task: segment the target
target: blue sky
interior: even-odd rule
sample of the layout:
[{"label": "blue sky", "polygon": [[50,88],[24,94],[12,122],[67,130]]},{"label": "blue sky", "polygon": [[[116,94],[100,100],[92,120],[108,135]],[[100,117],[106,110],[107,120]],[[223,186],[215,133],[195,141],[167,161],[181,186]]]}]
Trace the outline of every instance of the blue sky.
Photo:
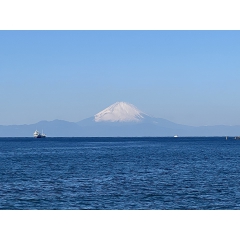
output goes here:
[{"label": "blue sky", "polygon": [[240,31],[0,31],[0,125],[36,123],[41,120],[49,120],[60,119],[70,121],[78,121],[91,116],[118,101],[125,101],[133,104],[146,113],[156,117],[161,117],[178,123],[196,126],[221,124],[232,125],[240,124],[240,103],[239,99],[240,79]]}]

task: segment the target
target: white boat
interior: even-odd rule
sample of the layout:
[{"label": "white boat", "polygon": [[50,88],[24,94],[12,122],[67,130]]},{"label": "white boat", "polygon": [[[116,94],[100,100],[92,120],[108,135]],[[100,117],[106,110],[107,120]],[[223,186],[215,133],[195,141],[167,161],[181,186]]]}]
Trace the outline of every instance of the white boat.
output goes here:
[{"label": "white boat", "polygon": [[174,135],[174,138],[177,138],[178,136],[179,135]]},{"label": "white boat", "polygon": [[36,130],[33,135],[35,139],[36,138],[45,138],[46,136],[46,134],[42,133],[41,133],[37,130]]}]

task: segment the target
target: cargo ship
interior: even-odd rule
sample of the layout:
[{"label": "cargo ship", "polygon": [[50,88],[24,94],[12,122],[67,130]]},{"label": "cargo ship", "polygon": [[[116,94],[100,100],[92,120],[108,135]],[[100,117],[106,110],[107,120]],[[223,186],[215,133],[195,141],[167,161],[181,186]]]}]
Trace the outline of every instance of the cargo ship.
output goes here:
[{"label": "cargo ship", "polygon": [[35,139],[36,138],[45,138],[46,136],[46,134],[42,133],[41,133],[37,130],[36,130],[33,135]]}]

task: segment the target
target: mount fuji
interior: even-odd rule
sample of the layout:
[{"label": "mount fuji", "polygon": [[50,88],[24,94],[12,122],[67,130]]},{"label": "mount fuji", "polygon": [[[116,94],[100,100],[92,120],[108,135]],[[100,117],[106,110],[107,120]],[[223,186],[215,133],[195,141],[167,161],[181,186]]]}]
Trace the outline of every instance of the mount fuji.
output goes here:
[{"label": "mount fuji", "polygon": [[140,110],[132,104],[124,102],[116,102],[93,116],[77,123],[77,124],[83,128],[82,134],[85,136],[91,136],[128,137],[153,136],[172,136],[176,134],[182,133],[183,130],[188,130],[192,128],[184,125],[177,124],[161,118],[155,118],[148,115]]},{"label": "mount fuji", "polygon": [[93,116],[78,122],[70,122],[61,120],[47,121],[41,121],[37,123],[28,125],[18,125],[0,126],[0,137],[32,137],[33,132],[37,129],[40,130],[44,130],[48,137],[161,137],[178,135],[181,136],[235,136],[240,134],[240,126],[211,126],[193,127],[174,123],[165,119],[152,117],[143,112],[133,105],[125,102],[116,102]]}]

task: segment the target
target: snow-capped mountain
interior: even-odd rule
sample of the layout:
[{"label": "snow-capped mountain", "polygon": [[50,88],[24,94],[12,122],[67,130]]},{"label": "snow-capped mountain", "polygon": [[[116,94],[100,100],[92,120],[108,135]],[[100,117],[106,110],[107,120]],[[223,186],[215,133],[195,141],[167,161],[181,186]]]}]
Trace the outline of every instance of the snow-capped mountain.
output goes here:
[{"label": "snow-capped mountain", "polygon": [[157,118],[151,117],[140,110],[132,104],[124,102],[116,102],[98,113],[91,117],[78,122],[78,124],[82,129],[82,136],[124,136],[128,137],[133,136],[171,136],[182,133],[178,130],[187,126],[180,125],[161,118]]},{"label": "snow-capped mountain", "polygon": [[138,122],[142,120],[147,115],[145,114],[132,104],[124,102],[116,102],[95,115],[94,118],[95,122],[102,122],[106,121],[111,122]]}]

